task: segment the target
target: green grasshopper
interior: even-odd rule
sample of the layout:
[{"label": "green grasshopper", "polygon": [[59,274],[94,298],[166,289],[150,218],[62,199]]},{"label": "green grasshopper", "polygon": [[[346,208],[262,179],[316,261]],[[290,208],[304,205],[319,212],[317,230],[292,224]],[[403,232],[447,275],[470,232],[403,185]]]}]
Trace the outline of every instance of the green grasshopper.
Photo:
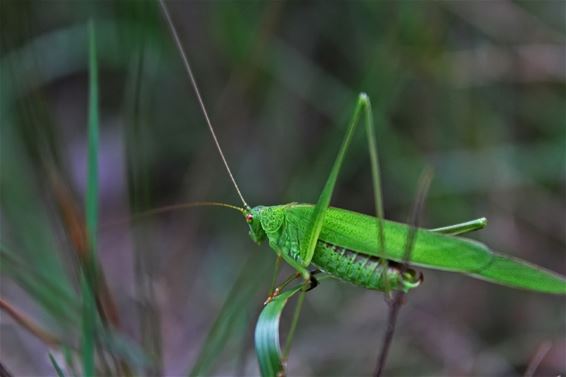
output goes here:
[{"label": "green grasshopper", "polygon": [[[277,331],[280,313],[289,297],[298,292],[298,286],[279,295],[281,289],[295,277],[300,277],[304,280],[303,292],[316,286],[317,282],[309,268],[364,288],[396,294],[389,319],[390,323],[379,359],[376,374],[381,374],[391,340],[400,296],[421,284],[424,275],[407,265],[457,272],[506,286],[553,294],[566,295],[566,277],[519,259],[495,253],[481,243],[455,236],[483,228],[486,224],[485,218],[445,227],[428,230],[383,219],[379,168],[370,99],[365,93],[360,94],[340,148],[325,185],[316,204],[291,203],[280,205],[250,207],[245,200],[231,171],[218,141],[184,50],[163,0],[159,0],[213,140],[232,183],[242,203],[242,207],[216,202],[202,202],[172,207],[179,208],[206,205],[227,207],[239,211],[248,225],[250,238],[258,244],[267,241],[271,249],[297,272],[270,294],[266,303],[273,302],[264,308],[256,328],[256,348],[264,354],[259,359],[262,375],[279,375],[284,372],[278,338]],[[362,117],[365,125],[371,165],[376,217],[329,206],[338,176],[353,135]],[[287,340],[286,354],[304,295],[301,295]]]},{"label": "green grasshopper", "polygon": [[[249,226],[251,238],[258,244],[267,239],[270,247],[307,281],[311,278],[308,267],[312,264],[319,269],[333,276],[362,287],[381,291],[398,290],[405,292],[418,286],[422,280],[422,275],[411,268],[403,272],[400,267],[404,260],[405,241],[411,226],[342,209],[329,207],[330,201],[337,177],[352,136],[358,122],[361,111],[365,111],[366,129],[370,145],[376,145],[372,131],[370,99],[364,94],[360,94],[352,119],[332,170],[316,205],[295,203],[273,206],[258,206],[250,209],[245,203],[241,211]],[[411,265],[463,273],[474,277],[512,287],[557,294],[566,294],[566,278],[521,260],[492,252],[482,243],[453,236],[484,227],[486,223],[485,218],[474,221],[433,230],[418,229],[410,261]],[[377,171],[377,160],[372,157],[372,170]]]},{"label": "green grasshopper", "polygon": [[[190,205],[212,205],[238,209],[249,226],[249,233],[252,240],[259,244],[266,240],[277,255],[292,267],[309,287],[317,284],[308,269],[312,266],[332,276],[365,288],[386,292],[395,291],[406,292],[422,283],[422,274],[412,269],[404,268],[405,258],[405,242],[412,226],[383,219],[382,201],[380,193],[380,181],[370,97],[363,93],[359,95],[355,109],[333,166],[316,205],[292,203],[282,205],[250,207],[245,200],[230,169],[216,136],[186,55],[165,5],[160,2],[206,122],[228,174],[243,205],[239,207],[222,203],[204,202]],[[454,236],[482,228],[487,224],[484,218],[468,222],[430,230],[418,228],[409,261],[410,265],[462,273],[476,278],[507,286],[554,294],[566,294],[566,277],[519,259],[495,253],[481,243]],[[377,217],[342,209],[330,207],[331,197],[344,159],[354,133],[362,115],[367,135],[371,165]]]}]

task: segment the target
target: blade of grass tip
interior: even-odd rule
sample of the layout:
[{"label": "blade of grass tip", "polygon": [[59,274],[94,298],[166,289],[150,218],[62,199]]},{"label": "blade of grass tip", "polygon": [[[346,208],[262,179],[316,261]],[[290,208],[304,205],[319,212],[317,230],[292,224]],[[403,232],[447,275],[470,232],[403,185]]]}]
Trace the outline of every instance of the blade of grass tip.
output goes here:
[{"label": "blade of grass tip", "polygon": [[[403,263],[400,270],[401,275],[405,273],[415,243],[417,231],[424,205],[425,200],[432,180],[433,172],[431,168],[427,167],[421,175],[419,180],[417,192],[409,222],[411,226],[408,232],[404,250]],[[374,375],[377,377],[381,376],[386,363],[387,357],[394,334],[398,316],[404,295],[403,291],[396,291],[390,305],[388,316],[387,327],[382,342],[382,346],[378,358]]]},{"label": "blade of grass tip", "polygon": [[96,35],[94,22],[91,18],[88,25],[89,47],[89,93],[88,116],[88,156],[87,177],[86,218],[88,253],[81,278],[81,288],[83,300],[83,316],[81,345],[82,353],[83,372],[85,376],[94,376],[95,372],[95,341],[96,309],[92,290],[96,287],[95,277],[96,243],[98,216],[98,154],[99,136],[98,91],[98,72],[96,52]]},{"label": "blade of grass tip", "polygon": [[49,358],[52,365],[56,372],[58,377],[65,377],[65,375],[63,371],[51,353],[50,351],[49,353]]},{"label": "blade of grass tip", "polygon": [[256,326],[255,333],[255,345],[261,376],[266,377],[272,377],[284,375],[284,368],[279,339],[279,325],[281,315],[289,299],[298,292],[302,290],[303,284],[284,292],[277,296],[266,305],[259,316]]}]

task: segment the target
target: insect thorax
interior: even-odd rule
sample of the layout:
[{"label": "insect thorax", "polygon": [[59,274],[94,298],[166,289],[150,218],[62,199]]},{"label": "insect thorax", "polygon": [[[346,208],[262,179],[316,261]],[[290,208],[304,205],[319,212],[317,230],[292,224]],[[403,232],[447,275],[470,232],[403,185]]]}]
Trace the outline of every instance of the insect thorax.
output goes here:
[{"label": "insect thorax", "polygon": [[260,219],[261,225],[264,231],[268,234],[277,232],[283,223],[285,217],[284,210],[279,207],[263,207],[259,212]]},{"label": "insect thorax", "polygon": [[283,210],[278,206],[273,207],[263,206],[256,206],[250,210],[251,219],[247,222],[250,228],[250,236],[255,242],[260,243],[267,237],[271,240],[273,237],[279,230],[284,221],[285,215]]}]

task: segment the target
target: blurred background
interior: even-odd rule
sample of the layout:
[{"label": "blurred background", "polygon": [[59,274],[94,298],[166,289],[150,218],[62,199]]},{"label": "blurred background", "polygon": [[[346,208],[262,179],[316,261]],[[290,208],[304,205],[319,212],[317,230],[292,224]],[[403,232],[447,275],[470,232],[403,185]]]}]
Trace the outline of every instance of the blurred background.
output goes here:
[{"label": "blurred background", "polygon": [[[238,213],[224,208],[199,208],[131,219],[133,214],[171,204],[211,199],[237,205],[241,204],[220,161],[157,1],[6,1],[0,3],[0,146],[1,296],[4,309],[10,307],[43,329],[43,338],[33,335],[5,311],[1,315],[0,361],[15,376],[55,375],[47,351],[61,364],[81,371],[76,351],[81,338],[79,266],[84,247],[84,205],[87,183],[88,20],[95,22],[99,67],[100,114],[98,259],[105,286],[100,292],[106,310],[98,340],[101,373],[153,375],[258,375],[252,340],[254,324],[270,286],[275,256],[266,244],[258,247],[247,236],[247,226]],[[405,222],[410,212],[420,171],[430,164],[436,173],[423,216],[423,226],[435,227],[487,216],[489,227],[470,236],[498,251],[525,259],[565,275],[566,90],[565,1],[500,1],[425,2],[363,1],[342,2],[180,1],[168,2],[222,146],[249,205],[315,202],[327,177],[359,92],[367,91],[373,103],[381,164],[386,218]],[[409,294],[402,308],[385,375],[508,376],[529,375],[554,376],[566,372],[566,303],[564,298],[510,289],[451,273],[425,270],[425,283]],[[382,294],[328,279],[308,294],[288,362],[289,375],[359,376],[373,373],[389,309]],[[342,170],[332,205],[372,214],[373,198],[366,138],[360,128]],[[288,329],[291,309],[283,317],[283,330]]]}]

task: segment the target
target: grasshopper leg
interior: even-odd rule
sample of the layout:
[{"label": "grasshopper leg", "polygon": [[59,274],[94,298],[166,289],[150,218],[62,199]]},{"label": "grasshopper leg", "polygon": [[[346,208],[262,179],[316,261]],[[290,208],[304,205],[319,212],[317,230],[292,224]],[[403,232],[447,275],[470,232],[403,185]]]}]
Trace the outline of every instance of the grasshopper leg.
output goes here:
[{"label": "grasshopper leg", "polygon": [[293,281],[301,277],[303,275],[299,272],[295,272],[288,277],[270,293],[264,303],[264,305],[266,305],[270,302],[276,297],[277,297],[284,288]]},{"label": "grasshopper leg", "polygon": [[[278,286],[274,289],[272,291],[265,300],[264,305],[266,305],[279,295],[283,289],[293,281],[302,277],[302,274],[299,272],[297,272],[292,274],[288,277]],[[315,277],[314,275],[320,273],[321,271],[317,269],[309,271],[309,275],[308,279],[305,279],[305,291],[309,291],[315,288],[319,285],[319,281]]]}]

